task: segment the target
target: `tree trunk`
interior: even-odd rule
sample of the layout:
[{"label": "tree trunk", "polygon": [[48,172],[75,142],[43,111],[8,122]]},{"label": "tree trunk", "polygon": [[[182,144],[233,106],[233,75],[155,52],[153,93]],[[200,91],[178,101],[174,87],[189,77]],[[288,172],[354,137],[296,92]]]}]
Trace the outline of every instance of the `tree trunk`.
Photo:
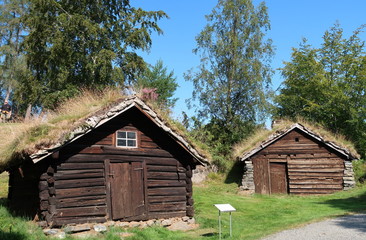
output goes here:
[{"label": "tree trunk", "polygon": [[27,108],[25,117],[24,122],[26,122],[30,121],[31,116],[32,104],[29,104]]},{"label": "tree trunk", "polygon": [[4,100],[4,102],[8,101],[9,100],[12,89],[10,86],[9,86],[7,90],[6,96]]}]

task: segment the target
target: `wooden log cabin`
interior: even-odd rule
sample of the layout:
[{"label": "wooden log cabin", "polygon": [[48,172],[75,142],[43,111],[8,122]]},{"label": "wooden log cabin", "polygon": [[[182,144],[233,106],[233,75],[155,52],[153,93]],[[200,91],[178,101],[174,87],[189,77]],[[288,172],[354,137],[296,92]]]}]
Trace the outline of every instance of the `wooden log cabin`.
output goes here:
[{"label": "wooden log cabin", "polygon": [[147,104],[137,97],[133,97],[125,100],[105,111],[87,119],[79,128],[71,132],[67,142],[37,152],[27,157],[29,161],[24,161],[21,166],[10,169],[9,190],[9,200],[11,208],[21,213],[46,221],[48,226],[60,226],[68,224],[92,222],[104,222],[110,220],[120,220],[125,221],[188,216],[194,216],[192,192],[192,171],[198,165],[206,165],[206,159],[196,151],[183,136],[173,131]]},{"label": "wooden log cabin", "polygon": [[355,185],[352,164],[352,160],[356,159],[356,156],[346,149],[326,140],[303,125],[296,123],[291,126],[281,130],[272,135],[266,140],[253,149],[238,158],[244,162],[244,172],[241,189],[261,194],[326,194],[351,188]]}]

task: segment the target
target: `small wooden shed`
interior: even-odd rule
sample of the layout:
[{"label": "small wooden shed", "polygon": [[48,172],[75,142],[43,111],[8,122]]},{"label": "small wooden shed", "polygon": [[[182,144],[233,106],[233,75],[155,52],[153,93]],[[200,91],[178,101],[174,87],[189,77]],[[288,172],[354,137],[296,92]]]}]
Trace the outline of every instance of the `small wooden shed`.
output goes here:
[{"label": "small wooden shed", "polygon": [[346,189],[352,188],[355,184],[352,163],[356,156],[346,149],[332,142],[326,140],[321,136],[303,125],[297,123],[278,131],[273,134],[254,148],[240,156],[239,159],[244,162],[244,172],[241,189],[251,191],[262,194],[326,194]]},{"label": "small wooden shed", "polygon": [[40,150],[29,156],[22,156],[26,159],[20,166],[10,169],[9,190],[9,201],[12,209],[46,221],[48,226],[61,226],[67,224],[93,222],[104,222],[110,220],[121,220],[125,221],[188,216],[194,216],[192,193],[192,171],[198,165],[203,165],[207,163],[205,159],[184,137],[173,130],[143,101],[137,97],[130,97],[105,110],[98,112],[93,116],[89,118],[76,129],[68,134],[68,140]]}]

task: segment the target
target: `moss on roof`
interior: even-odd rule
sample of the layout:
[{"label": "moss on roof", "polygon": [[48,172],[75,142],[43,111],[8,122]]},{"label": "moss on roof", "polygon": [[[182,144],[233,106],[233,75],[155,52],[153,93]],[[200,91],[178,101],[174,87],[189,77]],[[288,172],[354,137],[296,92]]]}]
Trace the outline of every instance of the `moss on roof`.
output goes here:
[{"label": "moss on roof", "polygon": [[233,158],[240,158],[253,149],[258,148],[269,139],[290,129],[294,124],[298,123],[305,127],[313,133],[323,138],[325,142],[332,143],[342,148],[347,150],[350,154],[356,158],[359,158],[360,156],[357,152],[353,143],[347,140],[344,136],[337,134],[332,133],[324,127],[318,124],[308,122],[302,119],[297,119],[296,123],[292,121],[286,119],[278,120],[278,124],[274,125],[272,129],[259,129],[252,135],[246,139],[240,142],[233,147]]},{"label": "moss on roof", "polygon": [[[65,143],[70,137],[70,133],[76,129],[82,127],[85,122],[89,117],[104,113],[114,106],[126,100],[128,98],[122,95],[120,90],[114,89],[106,89],[98,92],[84,91],[78,96],[64,102],[57,111],[45,113],[37,118],[25,123],[6,123],[0,124],[0,137],[7,141],[1,141],[0,148],[0,172],[18,163],[39,150],[46,149],[52,146]],[[189,135],[182,125],[172,119],[167,111],[161,110],[152,103],[145,102],[152,110],[158,114],[162,121],[175,132],[180,135],[200,153],[205,159],[210,157],[204,146],[196,143]]]}]

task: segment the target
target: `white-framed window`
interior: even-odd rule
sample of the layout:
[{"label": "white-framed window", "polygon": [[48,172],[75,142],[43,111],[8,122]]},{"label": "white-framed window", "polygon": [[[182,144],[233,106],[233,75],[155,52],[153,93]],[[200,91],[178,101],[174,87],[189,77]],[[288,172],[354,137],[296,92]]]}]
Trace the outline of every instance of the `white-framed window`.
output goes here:
[{"label": "white-framed window", "polygon": [[137,148],[137,133],[134,131],[117,131],[116,136],[116,146],[118,147],[133,148]]}]

